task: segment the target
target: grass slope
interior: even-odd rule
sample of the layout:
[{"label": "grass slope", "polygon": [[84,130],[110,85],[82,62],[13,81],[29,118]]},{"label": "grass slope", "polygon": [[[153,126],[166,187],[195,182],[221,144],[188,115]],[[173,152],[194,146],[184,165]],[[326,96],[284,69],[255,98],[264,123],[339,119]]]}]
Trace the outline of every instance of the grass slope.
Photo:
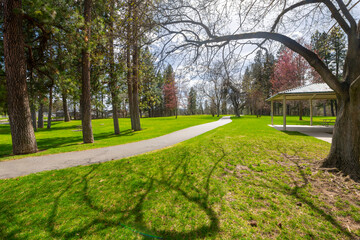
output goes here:
[{"label": "grass slope", "polygon": [[360,184],[336,174],[332,174],[318,169],[316,163],[327,155],[330,144],[311,137],[291,132],[281,132],[267,126],[270,117],[246,117],[238,119],[233,119],[232,123],[167,149],[131,158],[94,165],[44,172],[14,179],[0,180],[0,238],[12,239],[154,239],[147,235],[160,237],[164,239],[349,239],[360,236]]},{"label": "grass slope", "polygon": [[113,119],[100,119],[92,121],[93,131],[95,143],[91,144],[82,144],[81,121],[61,122],[52,122],[52,129],[40,129],[35,133],[37,141],[39,152],[34,154],[18,156],[11,156],[12,150],[11,138],[9,125],[0,125],[0,161],[8,160],[30,156],[36,156],[64,152],[77,151],[110,146],[132,142],[153,138],[192,126],[218,120],[219,118],[208,116],[180,116],[176,120],[175,117],[149,118],[141,119],[143,131],[135,132],[131,131],[131,126],[130,119],[119,119],[121,134],[117,135],[113,134]]}]

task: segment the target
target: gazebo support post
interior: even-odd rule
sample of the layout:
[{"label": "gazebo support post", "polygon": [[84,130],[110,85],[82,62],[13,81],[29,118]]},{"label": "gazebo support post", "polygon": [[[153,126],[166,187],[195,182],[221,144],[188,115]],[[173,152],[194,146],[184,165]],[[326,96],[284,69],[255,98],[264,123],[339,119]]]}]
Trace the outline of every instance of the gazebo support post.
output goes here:
[{"label": "gazebo support post", "polygon": [[274,113],[274,109],[272,108],[274,108],[273,103],[273,101],[271,101],[271,121],[272,127],[274,125],[273,118]]},{"label": "gazebo support post", "polygon": [[286,97],[284,94],[283,99],[283,131],[286,131]]},{"label": "gazebo support post", "polygon": [[314,125],[313,124],[313,108],[312,99],[310,99],[310,126]]}]

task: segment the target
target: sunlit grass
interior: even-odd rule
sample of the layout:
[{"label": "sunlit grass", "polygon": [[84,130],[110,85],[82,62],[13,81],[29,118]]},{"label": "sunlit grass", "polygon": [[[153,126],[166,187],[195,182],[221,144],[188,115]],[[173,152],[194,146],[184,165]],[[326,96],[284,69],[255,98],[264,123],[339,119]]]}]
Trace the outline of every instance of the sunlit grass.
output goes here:
[{"label": "sunlit grass", "polygon": [[[299,116],[287,116],[286,118],[288,126],[289,125],[310,125],[310,117],[308,116],[303,116],[301,121],[300,119],[299,121]],[[336,118],[337,117],[321,116],[314,116],[313,119],[313,125],[324,125],[324,123],[323,119],[331,119],[335,120]],[[281,116],[274,116],[274,124],[277,125],[282,125],[283,123],[283,117]],[[333,121],[332,123],[329,123],[329,125],[334,125]],[[269,125],[271,122],[271,120],[269,120]],[[263,116],[266,118],[269,116]]]},{"label": "sunlit grass", "polygon": [[[196,115],[198,116],[178,116],[177,120],[175,117],[151,118],[145,118],[141,119],[142,131],[135,132],[131,131],[131,126],[130,119],[126,118],[119,119],[121,135],[114,135],[113,119],[97,119],[92,121],[93,131],[95,143],[91,144],[82,144],[81,121],[61,122],[52,122],[52,129],[47,129],[45,123],[45,128],[39,130],[35,133],[37,141],[39,152],[35,154],[30,154],[26,156],[34,156],[73,151],[77,151],[116,145],[143,140],[159,136],[182,129],[192,126],[218,120],[219,118],[216,117]],[[10,125],[0,125],[0,161],[24,157],[25,155],[21,156],[11,156],[12,150],[10,130]]]},{"label": "sunlit grass", "polygon": [[359,184],[347,185],[336,176],[316,168],[316,164],[328,154],[330,144],[314,138],[293,132],[281,132],[267,126],[270,117],[255,118],[247,116],[240,118],[236,118],[229,124],[167,149],[130,158],[105,163],[40,173],[14,179],[0,180],[0,238],[11,239],[150,239],[141,234],[148,234],[166,239],[351,239],[360,236],[360,215]]}]

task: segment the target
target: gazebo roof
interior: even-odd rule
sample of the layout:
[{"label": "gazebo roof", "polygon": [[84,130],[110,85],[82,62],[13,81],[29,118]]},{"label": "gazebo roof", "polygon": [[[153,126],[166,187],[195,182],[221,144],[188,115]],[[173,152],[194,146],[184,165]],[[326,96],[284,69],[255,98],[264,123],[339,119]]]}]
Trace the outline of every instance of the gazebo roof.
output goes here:
[{"label": "gazebo roof", "polygon": [[317,100],[336,99],[336,95],[334,91],[325,83],[313,83],[315,84],[310,84],[279,92],[276,94],[267,99],[266,101],[271,101],[282,100],[285,95],[287,100],[303,100],[310,99]]}]

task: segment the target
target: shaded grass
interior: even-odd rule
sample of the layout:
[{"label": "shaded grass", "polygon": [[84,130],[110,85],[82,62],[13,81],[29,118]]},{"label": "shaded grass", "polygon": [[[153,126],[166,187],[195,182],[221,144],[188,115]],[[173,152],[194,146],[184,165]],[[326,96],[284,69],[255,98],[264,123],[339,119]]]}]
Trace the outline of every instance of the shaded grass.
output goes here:
[{"label": "shaded grass", "polygon": [[130,119],[120,118],[119,122],[121,134],[116,136],[113,132],[113,119],[100,119],[92,120],[94,138],[95,142],[92,144],[82,144],[81,121],[61,122],[52,122],[52,129],[40,129],[35,133],[39,151],[38,153],[19,156],[11,156],[12,152],[10,125],[0,125],[0,161],[15,159],[30,156],[36,156],[56,153],[85,150],[121,144],[143,140],[160,136],[172,132],[192,126],[218,120],[219,118],[208,116],[199,116],[179,116],[177,120],[175,117],[151,118],[145,118],[141,119],[142,131],[134,132],[131,129]]},{"label": "shaded grass", "polygon": [[234,119],[232,123],[167,149],[126,159],[87,166],[44,172],[14,179],[0,180],[0,238],[11,239],[151,239],[138,232],[169,239],[350,239],[360,235],[359,201],[360,185],[349,180],[346,188],[333,188],[334,182],[345,184],[339,177],[316,168],[316,163],[327,155],[330,144],[308,136],[290,135],[266,126],[269,118],[246,118]]}]

